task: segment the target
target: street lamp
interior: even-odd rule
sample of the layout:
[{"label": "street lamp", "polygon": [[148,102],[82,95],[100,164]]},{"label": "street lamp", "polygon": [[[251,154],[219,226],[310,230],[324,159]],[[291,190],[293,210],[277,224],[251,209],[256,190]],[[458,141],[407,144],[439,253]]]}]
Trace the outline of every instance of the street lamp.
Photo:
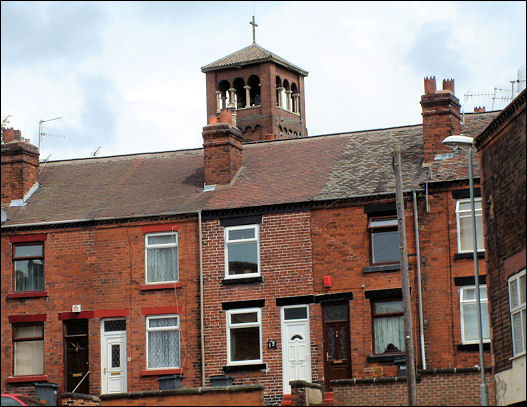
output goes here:
[{"label": "street lamp", "polygon": [[477,256],[477,242],[476,223],[474,198],[473,175],[472,154],[473,138],[461,134],[446,137],[442,142],[443,144],[456,147],[468,146],[468,166],[469,176],[470,196],[472,215],[473,243],[473,258],[475,274],[475,283],[477,299],[478,321],[479,347],[480,370],[481,378],[480,388],[481,406],[488,406],[488,389],[485,380],[484,364],[483,341],[482,328],[481,305],[479,282],[479,270]]}]

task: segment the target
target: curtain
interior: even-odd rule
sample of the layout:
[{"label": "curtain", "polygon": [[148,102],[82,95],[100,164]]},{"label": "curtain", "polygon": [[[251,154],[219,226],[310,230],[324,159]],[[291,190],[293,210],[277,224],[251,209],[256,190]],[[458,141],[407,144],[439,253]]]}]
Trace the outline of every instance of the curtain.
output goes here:
[{"label": "curtain", "polygon": [[173,247],[169,248],[159,248],[147,249],[147,282],[178,281],[178,273],[177,266],[178,251],[178,247]]}]

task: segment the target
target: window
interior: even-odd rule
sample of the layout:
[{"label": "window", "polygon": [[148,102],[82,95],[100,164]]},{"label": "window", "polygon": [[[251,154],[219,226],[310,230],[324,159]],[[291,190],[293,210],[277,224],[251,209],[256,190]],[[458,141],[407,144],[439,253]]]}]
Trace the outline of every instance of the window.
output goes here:
[{"label": "window", "polygon": [[259,225],[251,225],[249,226],[235,226],[225,228],[226,275],[226,278],[238,278],[260,276],[259,263]]},{"label": "window", "polygon": [[526,269],[509,278],[509,299],[511,319],[513,350],[513,356],[517,356],[526,352],[526,298],[525,294],[526,288]]},{"label": "window", "polygon": [[261,348],[261,311],[258,307],[252,309],[239,309],[227,311],[227,336],[228,364],[241,364],[262,363]]},{"label": "window", "polygon": [[175,315],[148,316],[146,320],[147,339],[147,369],[172,368],[176,368],[180,367],[180,344],[179,321],[179,316]]},{"label": "window", "polygon": [[[458,253],[469,252],[474,252],[473,242],[472,217],[471,203],[470,199],[461,199],[456,202],[457,237],[458,239]],[[477,247],[478,251],[484,251],[483,230],[483,225],[481,203],[481,198],[475,198],[474,200],[476,220],[477,238]]]},{"label": "window", "polygon": [[375,355],[388,352],[403,352],[405,349],[403,312],[403,304],[402,300],[379,300],[372,303],[373,311],[374,350]]},{"label": "window", "polygon": [[[460,287],[460,302],[461,328],[462,344],[470,344],[479,343],[479,332],[476,287],[474,286]],[[486,285],[480,285],[481,316],[482,322],[482,333],[484,342],[490,342],[488,307],[487,290]]]},{"label": "window", "polygon": [[178,234],[170,232],[168,233],[163,233],[149,234],[145,235],[145,252],[146,274],[146,283],[156,283],[177,282],[179,278],[178,263]]},{"label": "window", "polygon": [[44,291],[44,249],[42,243],[35,243],[31,244],[15,245],[13,249],[14,281],[15,291]]},{"label": "window", "polygon": [[13,325],[13,338],[14,360],[14,376],[33,375],[39,375],[44,374],[44,328],[42,323],[34,324],[19,324]]},{"label": "window", "polygon": [[370,219],[368,228],[370,232],[371,250],[371,254],[372,264],[395,263],[400,261],[398,226],[398,221],[396,216],[392,216],[390,217],[375,217]]}]

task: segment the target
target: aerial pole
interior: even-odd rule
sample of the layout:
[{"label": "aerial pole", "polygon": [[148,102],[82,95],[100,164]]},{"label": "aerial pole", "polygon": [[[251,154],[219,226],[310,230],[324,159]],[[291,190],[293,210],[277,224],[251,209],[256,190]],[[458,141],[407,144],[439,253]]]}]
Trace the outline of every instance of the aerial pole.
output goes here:
[{"label": "aerial pole", "polygon": [[400,144],[396,144],[394,150],[392,163],[395,175],[396,195],[396,201],[398,224],[400,258],[401,272],[402,290],[404,314],[405,348],[406,354],[406,376],[408,391],[408,405],[413,406],[417,404],[416,387],[416,382],[415,359],[413,341],[412,328],[411,307],[409,281],[408,262],[405,227],[404,208],[404,203],[402,189]]}]

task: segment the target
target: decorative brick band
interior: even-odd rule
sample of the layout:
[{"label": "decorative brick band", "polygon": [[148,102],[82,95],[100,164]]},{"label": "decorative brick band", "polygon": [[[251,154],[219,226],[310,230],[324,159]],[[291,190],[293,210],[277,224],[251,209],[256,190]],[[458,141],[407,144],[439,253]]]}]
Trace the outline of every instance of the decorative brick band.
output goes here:
[{"label": "decorative brick band", "polygon": [[180,314],[184,311],[182,306],[161,306],[159,307],[147,307],[141,308],[141,313],[146,316],[151,315],[172,314]]},{"label": "decorative brick band", "polygon": [[175,232],[179,231],[179,227],[180,227],[178,223],[172,223],[170,224],[158,224],[154,225],[142,226],[141,229],[142,233],[167,232],[171,232],[171,231]]},{"label": "decorative brick band", "polygon": [[26,298],[33,298],[48,297],[48,291],[25,291],[23,292],[16,292],[8,293],[6,296],[7,299]]},{"label": "decorative brick band", "polygon": [[27,376],[19,376],[7,377],[6,382],[9,383],[23,383],[41,381],[48,381],[48,376],[46,375],[31,375]]},{"label": "decorative brick band", "polygon": [[144,284],[140,286],[140,290],[143,291],[157,290],[166,289],[180,288],[184,286],[182,282],[172,282],[174,283],[170,283],[150,284]]},{"label": "decorative brick band", "polygon": [[47,233],[42,233],[44,234],[34,234],[14,235],[8,236],[9,241],[12,243],[33,242],[47,241]]},{"label": "decorative brick band", "polygon": [[182,374],[184,369],[180,368],[169,368],[171,369],[166,369],[146,370],[141,370],[140,372],[140,376],[156,376],[165,375],[178,374]]},{"label": "decorative brick band", "polygon": [[14,323],[35,322],[45,322],[47,318],[47,314],[35,314],[31,315],[12,315],[8,316],[8,319],[9,323]]}]

